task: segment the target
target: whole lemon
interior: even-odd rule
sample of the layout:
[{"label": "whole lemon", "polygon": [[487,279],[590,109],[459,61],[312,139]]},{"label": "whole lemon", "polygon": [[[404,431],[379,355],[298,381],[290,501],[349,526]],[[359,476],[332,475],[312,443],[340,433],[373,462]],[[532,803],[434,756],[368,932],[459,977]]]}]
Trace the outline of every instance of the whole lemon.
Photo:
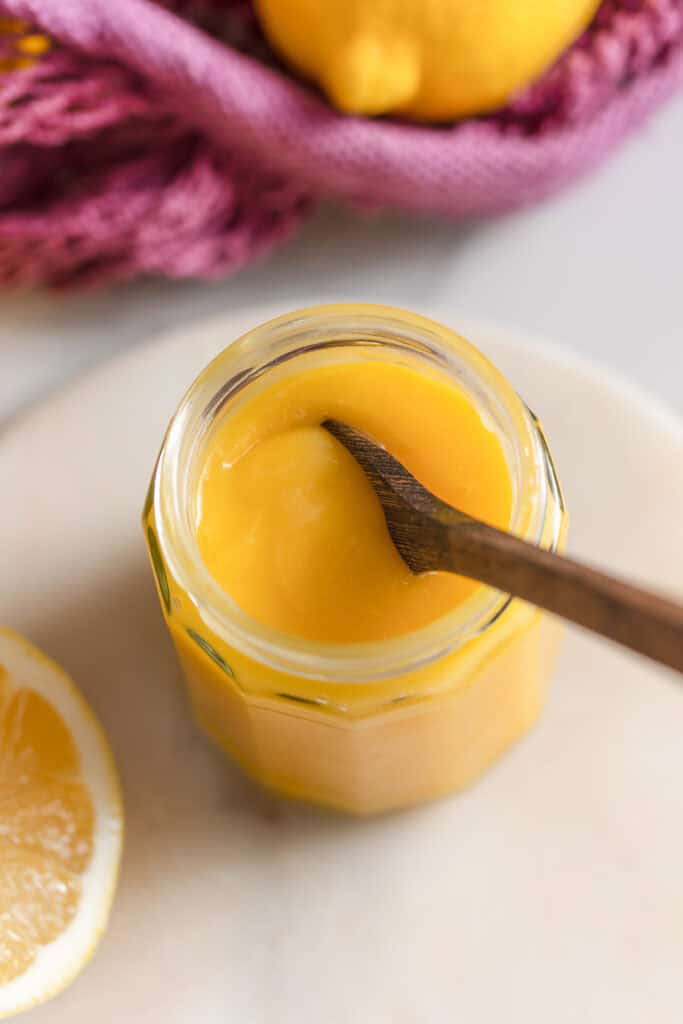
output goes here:
[{"label": "whole lemon", "polygon": [[257,8],[270,42],[294,68],[306,77],[320,84],[337,108],[349,113],[371,115],[395,113],[423,120],[445,120],[486,112],[505,104],[511,94],[543,72],[588,24],[600,0],[256,0]]}]

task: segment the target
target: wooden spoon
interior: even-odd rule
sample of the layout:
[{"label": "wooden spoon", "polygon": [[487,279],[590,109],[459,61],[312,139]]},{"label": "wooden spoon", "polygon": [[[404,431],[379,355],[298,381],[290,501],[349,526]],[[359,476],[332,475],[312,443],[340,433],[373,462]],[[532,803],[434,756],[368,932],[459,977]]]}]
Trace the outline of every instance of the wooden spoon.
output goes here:
[{"label": "wooden spoon", "polygon": [[401,556],[412,572],[447,571],[475,579],[551,612],[683,673],[683,606],[675,602],[527,542],[487,524],[440,500],[423,486],[398,460],[364,433],[339,421],[327,420],[321,425],[348,449],[362,467],[381,503],[389,532]]}]

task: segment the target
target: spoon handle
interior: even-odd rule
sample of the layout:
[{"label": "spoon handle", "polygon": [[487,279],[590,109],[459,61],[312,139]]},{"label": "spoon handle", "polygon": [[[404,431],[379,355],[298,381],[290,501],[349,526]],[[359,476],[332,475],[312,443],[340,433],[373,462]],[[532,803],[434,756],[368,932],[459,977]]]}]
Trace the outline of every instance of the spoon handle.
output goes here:
[{"label": "spoon handle", "polygon": [[443,568],[478,580],[536,605],[683,673],[683,605],[613,577],[583,564],[537,547],[458,512],[457,518],[447,528],[448,543],[442,550]]}]

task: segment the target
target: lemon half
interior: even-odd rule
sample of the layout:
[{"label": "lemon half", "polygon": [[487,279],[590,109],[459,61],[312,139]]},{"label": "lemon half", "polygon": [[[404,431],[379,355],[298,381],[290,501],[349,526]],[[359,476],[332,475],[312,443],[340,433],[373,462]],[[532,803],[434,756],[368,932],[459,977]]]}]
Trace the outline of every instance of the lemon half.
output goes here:
[{"label": "lemon half", "polygon": [[122,845],[122,802],[114,761],[105,736],[92,711],[64,671],[24,639],[8,630],[0,630],[0,1018],[44,1001],[64,988],[87,962],[105,928],[115,888]]}]

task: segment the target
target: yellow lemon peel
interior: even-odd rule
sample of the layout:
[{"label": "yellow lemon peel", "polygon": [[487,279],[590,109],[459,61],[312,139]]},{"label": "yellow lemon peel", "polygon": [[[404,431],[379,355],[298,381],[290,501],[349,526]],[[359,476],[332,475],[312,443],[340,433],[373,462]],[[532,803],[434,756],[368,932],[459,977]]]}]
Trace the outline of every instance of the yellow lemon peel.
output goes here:
[{"label": "yellow lemon peel", "polygon": [[319,84],[338,108],[347,113],[369,115],[396,114],[422,120],[442,121],[487,112],[504,105],[512,94],[544,72],[585,28],[598,6],[599,0],[389,0],[327,0],[322,11],[319,0],[256,0],[257,9],[272,45],[303,76]]}]

